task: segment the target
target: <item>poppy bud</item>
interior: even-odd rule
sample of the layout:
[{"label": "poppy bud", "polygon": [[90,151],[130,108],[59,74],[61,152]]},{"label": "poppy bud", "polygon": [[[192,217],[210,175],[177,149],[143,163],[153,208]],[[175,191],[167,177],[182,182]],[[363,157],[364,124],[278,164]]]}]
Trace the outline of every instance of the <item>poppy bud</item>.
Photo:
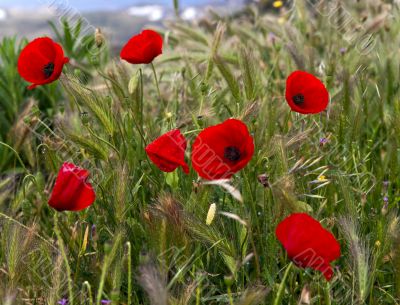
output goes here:
[{"label": "poppy bud", "polygon": [[59,211],[80,211],[90,206],[95,200],[95,193],[91,184],[87,182],[90,173],[86,170],[76,166],[74,164],[65,162],[62,166],[58,174],[55,184],[48,202],[51,207]]},{"label": "poppy bud", "polygon": [[100,48],[101,48],[105,41],[104,35],[103,34],[100,28],[96,28],[95,33],[95,42],[97,47]]},{"label": "poppy bud", "polygon": [[230,276],[224,276],[224,282],[227,287],[229,287],[233,285],[234,283],[234,279],[233,275],[228,275]]}]

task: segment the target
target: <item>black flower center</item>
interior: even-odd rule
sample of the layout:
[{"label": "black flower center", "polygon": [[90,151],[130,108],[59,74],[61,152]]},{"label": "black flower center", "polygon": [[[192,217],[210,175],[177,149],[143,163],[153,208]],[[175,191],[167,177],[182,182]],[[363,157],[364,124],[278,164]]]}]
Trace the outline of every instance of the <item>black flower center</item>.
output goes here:
[{"label": "black flower center", "polygon": [[54,63],[51,62],[49,63],[48,64],[44,66],[43,71],[44,74],[46,78],[48,78],[53,74],[54,70]]},{"label": "black flower center", "polygon": [[296,105],[301,105],[303,104],[305,99],[304,96],[305,95],[300,94],[298,94],[294,96],[293,97],[292,99],[293,101]]},{"label": "black flower center", "polygon": [[241,156],[239,149],[233,146],[228,146],[230,147],[226,147],[224,151],[224,157],[229,160],[233,162],[235,162],[239,160]]}]

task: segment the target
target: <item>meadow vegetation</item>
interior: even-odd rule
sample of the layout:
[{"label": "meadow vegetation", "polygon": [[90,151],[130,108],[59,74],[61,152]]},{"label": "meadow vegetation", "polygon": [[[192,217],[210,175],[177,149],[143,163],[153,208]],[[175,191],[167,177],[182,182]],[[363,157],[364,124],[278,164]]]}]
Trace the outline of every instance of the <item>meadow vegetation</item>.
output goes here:
[{"label": "meadow vegetation", "polygon": [[[72,304],[135,304],[275,304],[400,304],[399,144],[400,122],[400,11],[395,1],[296,1],[292,5],[264,12],[253,5],[229,17],[214,14],[193,24],[177,20],[166,22],[165,27],[157,29],[164,36],[164,52],[150,65],[128,65],[108,50],[107,37],[100,33],[81,36],[81,23],[70,24],[66,21],[53,25],[56,39],[71,59],[58,82],[29,91],[15,69],[18,55],[25,42],[6,37],[0,44],[0,304],[55,304],[65,298]],[[255,152],[251,162],[231,179],[230,187],[204,184],[193,170],[187,175],[179,169],[171,173],[162,172],[150,162],[145,152],[145,146],[162,134],[178,127],[190,143],[203,128],[220,123],[232,117],[244,120],[254,138]],[[293,266],[275,235],[276,225],[292,212],[307,212],[335,235],[341,245],[342,255],[334,264],[334,278],[328,283],[318,272]],[[71,161],[89,169],[97,200],[91,207],[79,213],[54,211],[47,202],[58,171],[64,161]],[[331,98],[327,111],[317,115],[302,115],[291,111],[285,100],[285,80],[295,70],[310,71],[325,83]],[[214,219],[206,219],[211,204],[216,210]]]}]

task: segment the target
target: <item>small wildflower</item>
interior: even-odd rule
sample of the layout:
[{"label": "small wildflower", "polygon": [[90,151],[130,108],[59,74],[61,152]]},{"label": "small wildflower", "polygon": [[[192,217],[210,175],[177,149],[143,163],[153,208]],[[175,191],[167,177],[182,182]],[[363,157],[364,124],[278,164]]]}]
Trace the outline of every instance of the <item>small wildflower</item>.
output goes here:
[{"label": "small wildflower", "polygon": [[274,9],[275,8],[279,8],[283,6],[283,2],[281,1],[274,1],[273,4]]},{"label": "small wildflower", "polygon": [[111,304],[111,300],[101,300],[101,304],[107,305]]},{"label": "small wildflower", "polygon": [[68,304],[68,300],[64,298],[62,299],[61,300],[57,302],[57,304],[62,305],[67,305]]},{"label": "small wildflower", "polygon": [[378,249],[381,245],[381,243],[378,239],[375,243],[375,245]]},{"label": "small wildflower", "polygon": [[343,55],[347,52],[347,48],[342,47],[342,49],[341,47],[339,51],[341,55]]},{"label": "small wildflower", "polygon": [[173,118],[171,117],[173,116],[172,112],[167,112],[165,115],[167,119]]},{"label": "small wildflower", "polygon": [[260,184],[262,184],[265,188],[269,187],[269,179],[268,175],[264,174],[262,174],[257,177],[257,178]]},{"label": "small wildflower", "polygon": [[384,196],[383,199],[384,203],[386,203],[386,205],[389,201],[389,200],[388,196]]},{"label": "small wildflower", "polygon": [[326,182],[327,180],[325,176],[323,175],[319,175],[321,176],[318,176],[317,180],[320,182]]},{"label": "small wildflower", "polygon": [[214,203],[212,203],[209,208],[207,215],[206,221],[206,225],[211,225],[211,224],[213,221],[215,217],[216,209],[216,204]]},{"label": "small wildflower", "polygon": [[324,137],[320,139],[319,142],[320,146],[323,146],[329,142],[329,139]]},{"label": "small wildflower", "polygon": [[96,225],[94,223],[91,228],[91,237],[92,239],[96,239],[97,235]]}]

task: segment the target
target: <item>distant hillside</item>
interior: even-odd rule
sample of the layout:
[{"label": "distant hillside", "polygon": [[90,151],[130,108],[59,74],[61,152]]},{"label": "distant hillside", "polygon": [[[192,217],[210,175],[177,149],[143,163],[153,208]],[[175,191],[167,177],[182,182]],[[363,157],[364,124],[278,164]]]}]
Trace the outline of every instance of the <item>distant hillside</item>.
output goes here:
[{"label": "distant hillside", "polygon": [[[90,11],[81,12],[74,10],[67,16],[69,20],[75,20],[80,17],[86,18],[87,24],[94,28],[101,27],[113,44],[119,44],[130,37],[145,26],[157,25],[161,25],[163,20],[167,19],[174,18],[174,12],[172,7],[156,5],[139,6],[127,7],[123,10],[94,12]],[[43,7],[35,10],[16,8],[12,9],[0,10],[0,38],[7,36],[27,37],[31,39],[38,36],[51,35],[51,29],[48,24],[48,20],[58,23],[60,13],[54,10],[53,11]],[[242,1],[228,0],[215,1],[207,0],[204,2],[214,2],[213,9],[226,13],[230,13],[240,9]],[[181,9],[181,17],[185,19],[195,19],[206,15],[208,6],[190,6]],[[228,7],[221,3],[229,3]]]}]

